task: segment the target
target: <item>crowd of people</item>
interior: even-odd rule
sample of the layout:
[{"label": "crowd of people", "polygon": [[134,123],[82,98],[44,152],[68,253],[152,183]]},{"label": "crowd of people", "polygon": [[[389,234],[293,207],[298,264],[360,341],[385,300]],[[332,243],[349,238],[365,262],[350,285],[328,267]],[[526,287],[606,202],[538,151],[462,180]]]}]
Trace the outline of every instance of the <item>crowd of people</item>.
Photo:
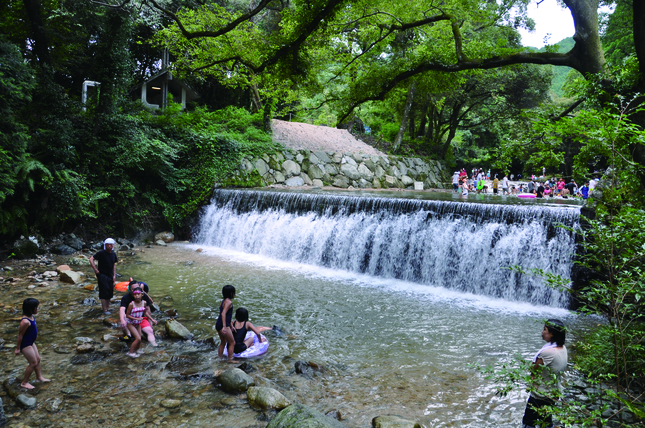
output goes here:
[{"label": "crowd of people", "polygon": [[[514,182],[515,176],[504,174],[501,180],[496,173],[491,177],[490,169],[486,172],[481,169],[474,169],[470,175],[463,169],[454,173],[452,179],[453,193],[460,193],[465,196],[472,192],[481,193],[491,192],[496,195],[533,195],[537,198],[557,197],[562,198],[578,198],[587,199],[599,181],[595,179],[586,182],[581,186],[572,178],[567,184],[564,178],[548,178],[544,176],[536,177],[534,174],[528,182]],[[522,174],[518,174],[519,181]]]}]

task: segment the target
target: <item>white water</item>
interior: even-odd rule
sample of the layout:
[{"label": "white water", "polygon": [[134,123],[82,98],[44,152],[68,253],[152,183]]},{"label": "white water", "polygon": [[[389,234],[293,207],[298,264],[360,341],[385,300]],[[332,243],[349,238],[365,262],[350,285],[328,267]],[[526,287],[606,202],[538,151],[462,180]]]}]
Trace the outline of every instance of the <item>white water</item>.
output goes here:
[{"label": "white water", "polygon": [[382,198],[219,190],[203,214],[196,237],[196,243],[223,249],[258,255],[275,260],[361,275],[362,281],[371,277],[377,282],[392,279],[425,287],[434,287],[500,299],[561,308],[568,307],[568,296],[546,286],[539,279],[509,271],[508,266],[519,266],[524,269],[542,269],[569,279],[575,247],[575,239],[571,232],[554,226],[559,223],[577,228],[579,211],[574,208],[480,204],[436,201],[413,201]]}]

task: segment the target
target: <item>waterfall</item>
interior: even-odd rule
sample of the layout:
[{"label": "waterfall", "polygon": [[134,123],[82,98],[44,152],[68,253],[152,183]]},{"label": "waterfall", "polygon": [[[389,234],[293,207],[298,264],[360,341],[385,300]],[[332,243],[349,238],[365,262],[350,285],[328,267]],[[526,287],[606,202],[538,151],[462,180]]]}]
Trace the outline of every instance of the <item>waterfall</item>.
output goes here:
[{"label": "waterfall", "polygon": [[509,266],[519,266],[526,270],[537,268],[570,278],[575,250],[575,234],[556,225],[561,224],[574,228],[579,226],[580,212],[578,208],[564,208],[539,205],[508,205],[319,194],[237,190],[216,190],[210,205],[205,208],[194,236],[199,244],[266,256],[272,258],[387,278],[391,278],[508,300],[557,307],[568,307],[568,295],[550,288],[540,279],[508,270]]}]

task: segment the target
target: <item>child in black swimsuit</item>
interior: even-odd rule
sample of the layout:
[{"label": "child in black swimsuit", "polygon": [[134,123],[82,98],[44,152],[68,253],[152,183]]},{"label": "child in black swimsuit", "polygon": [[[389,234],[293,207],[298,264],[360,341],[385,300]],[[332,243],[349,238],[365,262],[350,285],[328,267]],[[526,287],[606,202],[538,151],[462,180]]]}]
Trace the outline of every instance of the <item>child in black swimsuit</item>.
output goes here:
[{"label": "child in black swimsuit", "polygon": [[34,386],[29,383],[29,378],[34,371],[39,382],[50,382],[50,380],[43,377],[41,373],[41,359],[35,342],[38,334],[36,322],[34,316],[38,313],[39,301],[33,298],[26,298],[23,303],[23,317],[20,322],[18,335],[17,346],[15,353],[16,356],[22,353],[27,360],[29,364],[26,369],[23,379],[20,386],[26,389],[34,389]]},{"label": "child in black swimsuit", "polygon": [[[248,330],[253,331],[261,342],[267,341],[261,335],[259,329],[255,327],[252,323],[248,322],[248,312],[246,308],[241,307],[236,310],[235,317],[236,321],[232,323],[235,330],[234,336],[235,340],[234,353],[238,354],[243,352],[254,343],[254,338],[250,337],[245,340],[246,334]],[[258,327],[263,330],[268,329],[268,327]]]},{"label": "child in black swimsuit", "polygon": [[236,363],[233,359],[233,350],[235,342],[231,328],[231,322],[233,311],[232,300],[235,296],[235,287],[231,285],[225,285],[222,290],[223,300],[220,306],[220,311],[216,323],[216,327],[220,340],[220,344],[218,350],[218,355],[221,359],[223,355],[225,347],[228,347],[228,358],[229,362]]}]

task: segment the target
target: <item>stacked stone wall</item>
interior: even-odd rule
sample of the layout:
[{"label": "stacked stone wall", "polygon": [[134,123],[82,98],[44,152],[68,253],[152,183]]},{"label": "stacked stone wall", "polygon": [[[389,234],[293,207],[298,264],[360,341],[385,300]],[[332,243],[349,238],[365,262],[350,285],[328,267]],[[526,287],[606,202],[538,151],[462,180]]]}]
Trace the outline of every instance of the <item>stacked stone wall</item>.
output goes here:
[{"label": "stacked stone wall", "polygon": [[449,181],[449,173],[443,163],[435,160],[394,156],[385,156],[367,155],[358,153],[344,154],[331,152],[303,150],[293,151],[286,150],[272,155],[265,155],[254,158],[250,157],[244,158],[237,172],[225,185],[238,185],[265,186],[277,184],[293,187],[308,185],[321,187],[330,186],[341,188],[391,188],[414,189],[414,182],[423,182],[424,188],[444,188]]}]

